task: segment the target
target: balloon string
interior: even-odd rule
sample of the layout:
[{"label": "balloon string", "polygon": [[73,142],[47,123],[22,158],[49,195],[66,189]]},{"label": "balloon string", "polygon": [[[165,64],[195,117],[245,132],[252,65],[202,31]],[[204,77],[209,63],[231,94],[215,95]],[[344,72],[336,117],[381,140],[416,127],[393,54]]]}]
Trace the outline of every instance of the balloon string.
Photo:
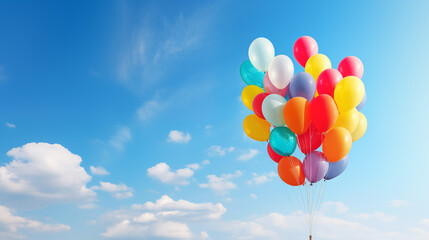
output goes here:
[{"label": "balloon string", "polygon": [[317,208],[316,217],[315,222],[317,222],[319,218],[320,214],[321,215],[319,211],[321,204],[323,201],[323,200],[325,193],[327,184],[327,180],[323,180],[323,187],[321,196],[320,200],[319,205]]},{"label": "balloon string", "polygon": [[[292,197],[289,193],[288,189],[286,185],[279,177],[278,180],[280,184],[283,188],[286,193],[287,196],[292,204],[293,208],[297,211],[299,210],[304,211],[303,209],[304,209],[299,197],[298,196],[296,191],[293,191],[291,190],[295,196],[294,199],[296,199],[297,203],[296,204]],[[303,219],[300,218],[300,221],[306,231],[308,231],[308,227]],[[272,162],[273,168],[277,168],[277,164],[273,161]]]},{"label": "balloon string", "polygon": [[[299,183],[298,173],[296,171],[296,166],[294,166],[292,162],[292,158],[288,158],[289,160],[290,165],[294,176],[297,184]],[[303,205],[304,206],[304,201],[305,203],[304,199],[303,194],[301,190],[301,186],[298,186],[298,187],[301,197]],[[305,209],[304,207],[302,208]]]}]

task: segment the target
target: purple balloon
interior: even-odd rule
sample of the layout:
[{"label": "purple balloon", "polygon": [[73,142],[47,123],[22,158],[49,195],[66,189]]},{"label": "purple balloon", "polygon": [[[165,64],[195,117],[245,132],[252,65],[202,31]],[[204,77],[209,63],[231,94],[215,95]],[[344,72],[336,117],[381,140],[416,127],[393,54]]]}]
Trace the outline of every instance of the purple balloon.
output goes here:
[{"label": "purple balloon", "polygon": [[315,183],[319,181],[326,176],[327,173],[329,168],[329,163],[323,153],[318,151],[314,151],[306,155],[303,162],[303,169],[306,179],[312,183]]},{"label": "purple balloon", "polygon": [[367,97],[366,90],[363,98],[359,105],[355,108],[359,111],[365,106],[365,105],[367,98]]},{"label": "purple balloon", "polygon": [[339,161],[332,163],[330,161],[328,171],[325,177],[325,179],[329,180],[334,178],[338,176],[342,173],[343,173],[346,168],[348,164],[348,156],[347,156]]},{"label": "purple balloon", "polygon": [[286,93],[287,100],[290,100],[292,97],[290,90],[290,84],[288,84],[287,89],[287,95]]},{"label": "purple balloon", "polygon": [[309,73],[305,72],[301,72],[299,73],[298,73],[293,77],[289,86],[292,97],[301,97],[305,98],[310,102],[313,98],[315,94],[316,88],[316,84],[313,77]]}]

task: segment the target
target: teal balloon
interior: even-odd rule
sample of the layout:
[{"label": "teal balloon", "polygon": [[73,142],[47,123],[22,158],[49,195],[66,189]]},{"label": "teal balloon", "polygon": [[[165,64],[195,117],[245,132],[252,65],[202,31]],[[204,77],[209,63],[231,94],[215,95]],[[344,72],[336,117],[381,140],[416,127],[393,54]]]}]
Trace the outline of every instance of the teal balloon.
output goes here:
[{"label": "teal balloon", "polygon": [[295,135],[289,128],[285,127],[277,127],[272,130],[270,134],[269,143],[272,149],[278,154],[284,156],[288,156],[292,155],[296,148],[297,144],[296,136]]},{"label": "teal balloon", "polygon": [[254,67],[250,61],[251,60],[247,60],[241,64],[240,69],[240,73],[241,77],[246,84],[249,85],[256,85],[262,88],[263,89],[264,88],[263,84],[264,72],[260,71]]}]

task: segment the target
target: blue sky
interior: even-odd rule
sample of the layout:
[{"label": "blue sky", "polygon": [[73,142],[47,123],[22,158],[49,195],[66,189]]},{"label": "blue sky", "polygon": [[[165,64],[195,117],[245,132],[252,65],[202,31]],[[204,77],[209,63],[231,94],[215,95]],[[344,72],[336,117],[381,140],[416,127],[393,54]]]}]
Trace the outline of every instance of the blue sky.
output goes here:
[{"label": "blue sky", "polygon": [[278,54],[286,54],[292,58],[297,73],[304,69],[291,57],[294,40],[303,35],[310,35],[318,42],[319,52],[327,55],[335,68],[345,56],[354,55],[361,59],[365,67],[363,80],[369,98],[363,111],[368,120],[368,130],[362,139],[353,144],[348,168],[344,174],[328,183],[315,236],[319,239],[429,239],[429,232],[427,162],[428,109],[425,104],[429,102],[427,74],[429,34],[425,31],[429,23],[428,3],[416,1],[401,2],[341,1],[299,3],[295,1],[210,1],[75,1],[66,2],[1,1],[0,7],[0,126],[0,239],[173,239],[305,239],[307,233],[299,223],[300,217],[291,203],[276,173],[276,164],[266,155],[266,144],[250,140],[243,134],[242,121],[251,112],[238,100],[244,84],[239,75],[239,66],[247,57],[248,46],[254,38],[264,36],[271,40]]}]

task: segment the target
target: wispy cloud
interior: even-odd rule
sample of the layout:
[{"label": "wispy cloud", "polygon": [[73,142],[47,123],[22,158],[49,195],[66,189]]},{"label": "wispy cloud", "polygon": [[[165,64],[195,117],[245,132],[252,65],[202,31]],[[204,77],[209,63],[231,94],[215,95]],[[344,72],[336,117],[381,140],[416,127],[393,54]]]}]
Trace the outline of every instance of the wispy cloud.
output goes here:
[{"label": "wispy cloud", "polygon": [[247,161],[253,158],[258,154],[260,153],[259,150],[250,148],[247,152],[243,152],[238,158],[238,160],[243,161]]},{"label": "wispy cloud", "polygon": [[137,111],[138,118],[143,121],[146,120],[150,119],[156,116],[159,112],[163,110],[165,106],[165,103],[160,101],[160,100],[155,99],[151,99],[146,101],[145,101]]},{"label": "wispy cloud", "polygon": [[404,200],[394,199],[395,200],[391,200],[390,205],[393,207],[400,207],[408,205],[408,201]]},{"label": "wispy cloud", "polygon": [[158,81],[167,71],[169,64],[173,64],[177,60],[186,57],[186,53],[193,51],[204,45],[219,8],[216,4],[212,4],[197,9],[192,13],[172,15],[165,16],[156,9],[149,9],[143,14],[136,17],[137,27],[129,32],[129,40],[125,42],[122,52],[122,56],[118,65],[118,75],[121,82],[136,89],[146,88]]},{"label": "wispy cloud", "polygon": [[12,123],[7,122],[6,125],[8,128],[16,128],[16,125]]},{"label": "wispy cloud", "polygon": [[221,157],[226,155],[226,153],[231,152],[232,152],[236,149],[235,148],[231,146],[232,147],[222,147],[218,145],[213,145],[205,151],[208,155],[208,156],[212,157],[219,156]]},{"label": "wispy cloud", "polygon": [[121,127],[115,134],[115,135],[110,138],[109,143],[118,150],[122,151],[124,148],[125,144],[129,142],[132,138],[130,129],[127,127]]},{"label": "wispy cloud", "polygon": [[33,220],[27,218],[14,215],[12,210],[4,206],[0,206],[0,236],[5,235],[5,233],[10,236],[14,236],[16,238],[27,238],[18,232],[19,230],[24,229],[29,229],[33,231],[40,232],[57,232],[68,231],[70,230],[70,226],[63,224],[48,224]]},{"label": "wispy cloud", "polygon": [[[192,83],[192,85],[185,85],[177,88],[171,93],[164,89],[162,90],[156,91],[152,97],[145,100],[136,112],[138,120],[144,122],[148,122],[152,119],[157,117],[167,110],[174,106],[176,108],[184,108],[188,106],[191,102],[195,101],[199,101],[199,99],[203,98],[208,94],[209,94],[213,87],[213,83],[209,81],[201,81],[197,83]],[[190,88],[194,89],[198,89],[198,91],[189,91]]]}]

